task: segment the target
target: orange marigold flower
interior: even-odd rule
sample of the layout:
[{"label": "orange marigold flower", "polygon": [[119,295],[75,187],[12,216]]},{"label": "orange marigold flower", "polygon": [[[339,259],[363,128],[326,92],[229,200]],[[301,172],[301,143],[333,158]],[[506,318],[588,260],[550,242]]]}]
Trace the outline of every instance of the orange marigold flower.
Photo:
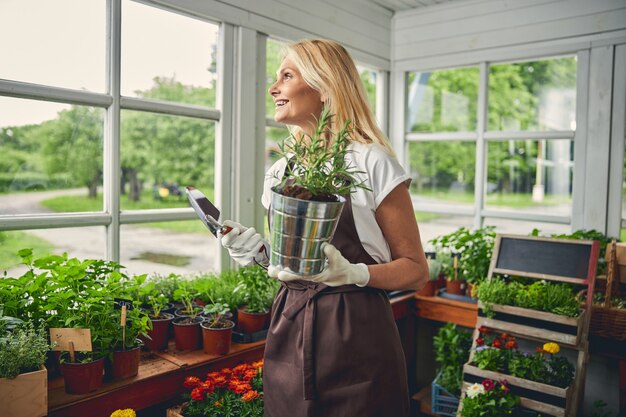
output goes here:
[{"label": "orange marigold flower", "polygon": [[214,382],[216,388],[221,388],[227,386],[228,382],[227,378],[225,376],[221,375],[220,375],[213,379],[213,383]]},{"label": "orange marigold flower", "polygon": [[194,388],[191,392],[191,398],[196,401],[200,401],[204,400],[204,394],[202,389],[200,388]]},{"label": "orange marigold flower", "polygon": [[220,372],[215,372],[215,371],[207,374],[207,379],[213,379],[213,380],[217,377],[221,375]]},{"label": "orange marigold flower", "polygon": [[253,390],[249,390],[251,391],[247,391],[242,397],[242,401],[247,402],[249,402],[259,397],[260,397],[260,395],[257,391]]},{"label": "orange marigold flower", "polygon": [[209,382],[208,380],[200,384],[199,388],[202,388],[203,391],[207,393],[205,394],[211,394],[214,390],[214,386],[213,382]]},{"label": "orange marigold flower", "polygon": [[257,368],[262,368],[264,364],[264,363],[263,359],[260,360],[256,362],[253,362],[252,367]]},{"label": "orange marigold flower", "polygon": [[186,378],[185,379],[183,385],[187,388],[193,388],[198,386],[201,382],[201,381],[198,377],[194,376],[190,376]]},{"label": "orange marigold flower", "polygon": [[245,364],[242,364],[235,366],[232,371],[236,374],[242,374],[249,369],[249,365]]},{"label": "orange marigold flower", "polygon": [[222,402],[218,401],[215,401],[213,404],[214,406],[218,408],[222,407],[223,403],[222,405]]},{"label": "orange marigold flower", "polygon": [[509,341],[506,342],[505,347],[507,349],[512,349],[517,348],[517,342],[509,340]]},{"label": "orange marigold flower", "polygon": [[228,375],[232,374],[233,371],[229,368],[224,368],[219,372],[224,375]]}]

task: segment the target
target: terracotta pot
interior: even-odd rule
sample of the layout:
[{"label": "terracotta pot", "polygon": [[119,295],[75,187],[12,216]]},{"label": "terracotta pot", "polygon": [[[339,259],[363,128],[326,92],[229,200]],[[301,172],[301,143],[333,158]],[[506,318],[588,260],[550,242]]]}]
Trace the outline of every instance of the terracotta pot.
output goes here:
[{"label": "terracotta pot", "polygon": [[250,313],[246,311],[245,307],[238,309],[238,322],[237,327],[240,332],[248,334],[257,332],[265,328],[269,316],[269,312],[261,313]]},{"label": "terracotta pot", "polygon": [[105,378],[109,380],[116,380],[129,378],[138,374],[138,369],[142,344],[139,340],[136,347],[125,350],[119,350],[113,351],[113,355],[112,360],[105,360]]},{"label": "terracotta pot", "polygon": [[232,333],[235,323],[229,320],[223,320],[227,327],[221,328],[215,328],[209,327],[210,321],[201,322],[203,343],[203,352],[207,354],[218,355],[223,355],[229,352],[231,344]]},{"label": "terracotta pot", "polygon": [[155,351],[166,350],[168,346],[169,332],[170,324],[174,318],[173,314],[166,313],[162,313],[160,317],[164,317],[159,319],[151,319],[152,325],[152,329],[147,333],[150,338],[140,337],[147,349]]},{"label": "terracotta pot", "polygon": [[426,284],[422,289],[417,291],[417,294],[421,296],[425,296],[430,297],[434,296],[437,289],[437,281],[435,280],[428,280]]},{"label": "terracotta pot", "polygon": [[467,282],[466,285],[466,295],[471,296],[469,297],[475,298],[472,294],[472,293],[474,286],[472,283]]},{"label": "terracotta pot", "polygon": [[446,291],[450,294],[462,295],[464,294],[465,286],[465,282],[460,280],[456,280],[452,281],[448,280],[447,282],[446,280]]},{"label": "terracotta pot", "polygon": [[198,350],[201,346],[201,337],[200,324],[204,319],[201,317],[196,317],[192,323],[183,323],[189,318],[185,317],[181,317],[173,320],[172,322],[174,329],[174,335],[176,347],[177,350]]},{"label": "terracotta pot", "polygon": [[65,362],[60,365],[64,380],[66,393],[71,394],[85,394],[96,390],[102,386],[104,362],[104,357],[87,363],[73,363]]}]

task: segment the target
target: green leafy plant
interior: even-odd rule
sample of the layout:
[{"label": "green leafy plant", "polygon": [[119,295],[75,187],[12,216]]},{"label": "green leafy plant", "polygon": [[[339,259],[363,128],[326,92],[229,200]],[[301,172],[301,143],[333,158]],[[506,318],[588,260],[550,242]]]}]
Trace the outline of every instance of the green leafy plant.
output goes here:
[{"label": "green leafy plant", "polygon": [[0,378],[14,378],[20,374],[30,372],[37,370],[44,364],[47,351],[49,350],[48,338],[44,328],[37,328],[30,322],[23,322],[20,320],[12,317],[2,316],[0,322]]},{"label": "green leafy plant", "polygon": [[179,286],[174,292],[174,299],[182,303],[183,307],[183,311],[188,317],[189,315],[191,321],[195,320],[195,319],[201,311],[201,308],[194,306],[194,300],[196,297],[196,293],[194,292],[194,288],[190,281],[179,281]]},{"label": "green leafy plant", "polygon": [[456,325],[452,323],[448,323],[440,328],[437,334],[433,339],[435,353],[435,357],[438,367],[439,377],[437,383],[452,394],[459,395],[461,391],[462,381],[462,371],[463,365],[468,359],[472,341],[471,333],[457,329]]},{"label": "green leafy plant", "polygon": [[432,281],[437,281],[442,270],[443,265],[441,261],[435,258],[435,259],[428,258],[427,261],[428,261],[429,273],[429,280]]},{"label": "green leafy plant", "polygon": [[[476,283],[487,277],[491,260],[495,238],[495,231],[493,226],[477,229],[472,231],[463,227],[449,234],[432,239],[429,243],[433,245],[438,253],[441,252],[453,254],[457,254],[458,258],[458,278],[471,283]],[[446,276],[451,280],[455,275],[451,274]]]},{"label": "green leafy plant", "polygon": [[243,294],[243,302],[246,306],[246,310],[251,313],[264,313],[268,312],[271,306],[279,285],[277,281],[270,279],[265,270],[258,266],[252,266],[239,269],[238,273],[240,280],[240,284],[232,291]]},{"label": "green leafy plant", "polygon": [[228,324],[225,320],[225,317],[230,311],[228,304],[217,302],[213,302],[204,306],[203,312],[208,318],[208,326],[212,328],[220,328],[224,327]]},{"label": "green leafy plant", "polygon": [[336,195],[346,195],[358,188],[370,189],[361,181],[355,176],[361,172],[346,164],[345,157],[348,152],[351,134],[349,121],[336,133],[330,130],[330,126],[333,116],[325,106],[319,118],[313,135],[303,134],[302,138],[296,138],[293,134],[279,145],[280,150],[279,155],[290,161],[280,182],[276,189],[278,193],[304,199],[327,201],[336,201]]},{"label": "green leafy plant", "polygon": [[484,311],[490,317],[494,316],[490,306],[495,304],[509,305],[549,312],[570,317],[577,317],[580,313],[580,301],[570,286],[566,284],[543,281],[535,281],[528,285],[521,282],[494,276],[490,279],[481,282],[474,292],[485,307]]}]

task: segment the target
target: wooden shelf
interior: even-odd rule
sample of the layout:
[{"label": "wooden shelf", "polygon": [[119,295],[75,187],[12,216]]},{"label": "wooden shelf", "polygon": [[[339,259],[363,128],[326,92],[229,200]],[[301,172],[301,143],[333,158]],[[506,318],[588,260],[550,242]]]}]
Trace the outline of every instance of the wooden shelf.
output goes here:
[{"label": "wooden shelf", "polygon": [[474,328],[476,323],[478,310],[476,304],[449,299],[436,296],[430,297],[415,295],[415,302],[417,310],[416,315],[420,317],[441,322],[448,322],[467,327]]},{"label": "wooden shelf", "polygon": [[[178,352],[171,340],[167,351],[158,353],[142,352],[138,375],[132,378],[119,381],[105,382],[99,390],[85,395],[72,395],[65,392],[62,376],[48,381],[48,417],[109,417],[112,412],[118,409],[130,408],[141,410],[175,400],[186,391],[182,384],[187,376],[202,376],[209,372],[262,359],[266,341],[244,344],[233,343],[228,354],[221,356],[204,354],[201,350]],[[410,368],[414,368],[414,336],[413,331],[414,323],[413,292],[391,298],[392,311],[398,325]]]}]

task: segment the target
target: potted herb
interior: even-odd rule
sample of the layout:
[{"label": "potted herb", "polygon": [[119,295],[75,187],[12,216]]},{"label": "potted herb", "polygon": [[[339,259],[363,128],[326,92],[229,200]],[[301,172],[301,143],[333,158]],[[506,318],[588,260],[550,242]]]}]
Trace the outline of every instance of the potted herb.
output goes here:
[{"label": "potted herb", "polygon": [[240,284],[233,291],[236,293],[241,293],[245,304],[238,307],[238,320],[237,327],[239,331],[249,334],[262,330],[269,321],[269,315],[271,306],[277,290],[277,281],[270,279],[265,270],[257,266],[253,266],[239,269]]},{"label": "potted herb", "polygon": [[167,349],[168,343],[170,325],[175,316],[164,311],[168,306],[168,300],[165,295],[159,292],[154,282],[148,282],[140,287],[139,291],[142,307],[146,309],[149,319],[149,328],[145,336],[140,336],[140,338],[148,349],[158,351]]},{"label": "potted herb", "polygon": [[461,393],[463,364],[468,360],[470,351],[472,344],[472,337],[471,333],[457,329],[456,325],[452,323],[448,323],[440,328],[437,334],[433,339],[435,354],[435,360],[438,366],[438,375],[433,383],[442,387],[451,394],[458,397]]},{"label": "potted herb", "polygon": [[201,323],[203,339],[203,351],[208,354],[221,355],[228,353],[230,347],[232,335],[232,331],[235,325],[233,321],[226,318],[230,315],[232,317],[228,304],[219,302],[214,302],[210,301],[204,308],[204,312],[206,317],[205,321]]},{"label": "potted herb", "polygon": [[344,197],[358,187],[368,189],[364,182],[356,178],[359,171],[345,162],[351,134],[348,121],[339,132],[330,131],[331,116],[329,109],[325,107],[320,116],[314,133],[297,138],[292,135],[280,145],[280,155],[289,162],[279,184],[272,189],[272,195],[270,216],[271,248],[270,264],[303,275],[314,275],[324,270],[325,258],[321,250],[322,242],[331,241],[345,201]]},{"label": "potted herb", "polygon": [[449,281],[456,280],[467,282],[471,293],[471,286],[481,281],[487,277],[491,260],[495,239],[495,231],[493,226],[471,230],[463,227],[449,234],[441,236],[430,241],[436,248],[443,249],[451,253],[457,254],[454,268],[455,272],[454,279],[447,277]]},{"label": "potted herb", "polygon": [[48,411],[47,396],[47,371],[43,365],[49,348],[47,334],[43,328],[37,328],[30,322],[23,322],[19,319],[11,317],[3,316],[0,307],[0,401],[2,405],[4,415],[11,416],[46,416]]},{"label": "potted herb", "polygon": [[174,299],[182,303],[183,308],[179,310],[179,315],[182,311],[185,315],[179,316],[172,321],[174,328],[174,336],[177,350],[195,350],[200,348],[201,338],[200,324],[204,318],[200,316],[201,308],[194,305],[193,301],[195,297],[191,284],[186,281],[181,281],[178,288],[174,292]]}]

